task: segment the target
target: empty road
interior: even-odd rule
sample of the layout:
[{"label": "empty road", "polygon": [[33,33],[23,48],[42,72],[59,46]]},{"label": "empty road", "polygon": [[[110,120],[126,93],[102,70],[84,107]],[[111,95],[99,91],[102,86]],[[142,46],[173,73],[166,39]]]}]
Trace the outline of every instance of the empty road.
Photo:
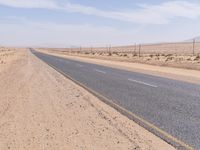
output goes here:
[{"label": "empty road", "polygon": [[139,116],[173,136],[189,145],[193,146],[196,149],[200,149],[200,84],[193,84],[179,81],[145,74],[117,69],[112,68],[99,65],[76,61],[64,58],[49,55],[45,54],[32,50],[31,50],[36,56],[45,62],[58,69],[75,80],[90,88],[111,100],[115,103]]}]

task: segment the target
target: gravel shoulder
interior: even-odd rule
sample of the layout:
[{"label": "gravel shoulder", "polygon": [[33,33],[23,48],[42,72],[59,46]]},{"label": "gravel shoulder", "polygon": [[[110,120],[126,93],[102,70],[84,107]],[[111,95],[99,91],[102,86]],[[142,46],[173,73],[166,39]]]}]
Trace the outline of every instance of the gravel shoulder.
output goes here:
[{"label": "gravel shoulder", "polygon": [[67,79],[50,67],[37,58],[27,50],[22,49],[20,50],[15,50],[13,56],[1,56],[5,63],[0,65],[0,145],[0,149],[6,150],[10,149],[17,150],[22,150],[33,149],[42,150],[46,149],[50,150],[77,149],[121,149],[129,149],[154,150],[158,149],[167,150],[175,149],[162,140],[119,113],[115,110],[102,102],[88,92],[71,81]]}]

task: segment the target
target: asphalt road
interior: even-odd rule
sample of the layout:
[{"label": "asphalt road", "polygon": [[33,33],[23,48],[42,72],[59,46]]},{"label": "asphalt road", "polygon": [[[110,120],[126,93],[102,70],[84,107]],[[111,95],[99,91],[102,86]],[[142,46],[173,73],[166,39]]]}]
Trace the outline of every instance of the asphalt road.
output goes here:
[{"label": "asphalt road", "polygon": [[60,70],[72,78],[106,97],[122,107],[130,111],[158,127],[171,135],[184,142],[192,146],[196,149],[200,149],[200,84],[193,84],[179,81],[145,74],[117,69],[115,69],[99,65],[76,61],[64,58],[49,55],[37,52],[32,50],[35,55],[42,60]]}]

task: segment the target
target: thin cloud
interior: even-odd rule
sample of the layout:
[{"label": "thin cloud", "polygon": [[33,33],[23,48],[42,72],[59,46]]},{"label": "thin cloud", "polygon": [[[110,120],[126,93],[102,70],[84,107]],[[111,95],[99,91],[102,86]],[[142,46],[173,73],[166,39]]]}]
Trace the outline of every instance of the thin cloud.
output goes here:
[{"label": "thin cloud", "polygon": [[9,6],[7,7],[23,8],[35,8],[50,9],[60,9],[57,4],[56,0],[0,0],[0,5]]},{"label": "thin cloud", "polygon": [[[58,47],[83,46],[98,46],[119,45],[126,45],[138,43],[151,43],[167,41],[181,41],[197,35],[197,29],[200,24],[200,22],[194,25],[184,26],[174,26],[168,30],[162,29],[158,32],[154,29],[150,28],[146,29],[139,25],[133,28],[129,29],[122,29],[111,26],[101,26],[89,24],[60,24],[53,22],[42,22],[32,21],[25,18],[18,18],[13,16],[6,17],[0,18],[0,23],[1,25],[0,32],[2,36],[0,36],[0,46],[11,46],[44,47]],[[192,30],[184,30],[189,27]]]},{"label": "thin cloud", "polygon": [[56,0],[20,0],[16,1],[12,0],[0,0],[0,5],[5,5],[10,7],[27,8],[36,8],[47,9],[56,10],[54,9],[65,11],[72,13],[79,13],[87,15],[91,15],[106,18],[134,23],[151,24],[165,24],[169,23],[172,19],[177,18],[195,19],[199,17],[200,17],[200,3],[196,3],[187,1],[169,1],[165,2],[155,5],[145,5],[143,4],[139,5],[137,9],[135,8],[130,10],[118,11],[107,11],[99,9],[94,7],[86,6],[78,4],[71,3],[68,1],[64,3],[60,3]]},{"label": "thin cloud", "polygon": [[[51,22],[36,22],[28,20],[23,19],[17,22],[9,23],[10,18],[14,17],[8,17],[6,22],[0,22],[1,24],[0,33],[4,35],[0,37],[0,45],[9,46],[25,46],[58,47],[80,46],[80,45],[85,46],[96,46],[98,45],[105,46],[109,44],[114,44],[114,41],[118,40],[117,44],[120,43],[122,37],[124,40],[126,36],[131,36],[130,31],[127,32],[118,30],[112,27],[102,26],[96,26],[88,24],[83,24],[79,25],[75,24],[59,24]],[[6,18],[3,19],[6,20]]]}]

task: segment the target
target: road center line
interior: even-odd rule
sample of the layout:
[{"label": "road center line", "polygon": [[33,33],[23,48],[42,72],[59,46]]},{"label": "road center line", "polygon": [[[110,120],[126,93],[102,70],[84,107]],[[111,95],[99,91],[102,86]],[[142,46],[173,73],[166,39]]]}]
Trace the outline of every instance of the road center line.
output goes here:
[{"label": "road center line", "polygon": [[59,59],[57,59],[58,61],[63,62],[68,64],[69,62],[65,60]]},{"label": "road center line", "polygon": [[151,84],[140,81],[132,79],[127,79],[130,81],[134,82],[145,85],[150,86],[155,88],[159,87],[158,86]]},{"label": "road center line", "polygon": [[83,65],[77,64],[76,65],[76,66],[81,67],[83,67]]},{"label": "road center line", "polygon": [[101,70],[95,69],[93,70],[100,73],[106,74],[106,72]]}]

